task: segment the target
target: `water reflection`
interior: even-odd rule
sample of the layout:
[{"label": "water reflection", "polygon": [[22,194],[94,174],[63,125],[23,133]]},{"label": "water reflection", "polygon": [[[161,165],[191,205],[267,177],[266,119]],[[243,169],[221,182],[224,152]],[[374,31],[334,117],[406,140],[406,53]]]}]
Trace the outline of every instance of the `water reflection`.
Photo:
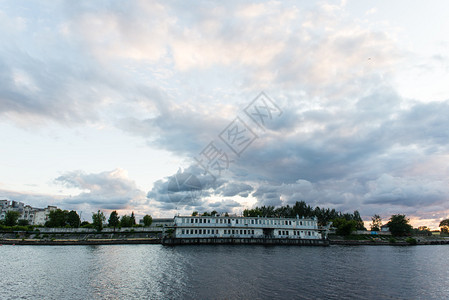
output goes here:
[{"label": "water reflection", "polygon": [[384,298],[407,299],[413,298],[444,299],[449,293],[444,280],[449,277],[449,272],[444,263],[449,253],[448,246],[389,247],[355,247],[333,246],[329,247],[259,246],[198,246],[164,247],[160,245],[115,245],[111,246],[2,246],[0,265],[2,272],[2,299],[31,298],[60,299],[99,299],[136,298],[169,299],[175,298],[188,299],[208,298],[219,299],[247,298],[264,299],[276,299],[295,298],[308,299],[325,298],[329,299]]}]

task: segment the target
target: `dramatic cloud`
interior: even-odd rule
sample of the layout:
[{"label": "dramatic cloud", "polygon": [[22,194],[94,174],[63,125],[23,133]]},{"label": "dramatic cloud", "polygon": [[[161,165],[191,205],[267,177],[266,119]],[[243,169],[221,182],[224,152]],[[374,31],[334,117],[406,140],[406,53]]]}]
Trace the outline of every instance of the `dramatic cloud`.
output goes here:
[{"label": "dramatic cloud", "polygon": [[124,209],[142,204],[145,196],[144,192],[138,189],[133,181],[129,179],[126,172],[120,169],[94,174],[87,174],[81,171],[77,171],[69,172],[55,179],[55,181],[68,187],[83,190],[80,194],[63,200],[68,204],[88,204],[94,207],[101,207],[105,209]]},{"label": "dramatic cloud", "polygon": [[[30,3],[29,13],[13,5],[0,8],[0,37],[4,42],[0,48],[0,125],[18,126],[33,133],[37,123],[43,135],[89,136],[86,132],[110,139],[101,129],[112,128],[136,140],[136,150],[129,152],[127,161],[103,161],[91,169],[92,160],[106,152],[123,153],[120,147],[113,148],[96,140],[85,141],[94,154],[78,167],[83,171],[68,172],[52,165],[52,174],[63,174],[55,182],[73,190],[76,196],[62,198],[61,205],[84,205],[109,209],[126,209],[136,205],[162,216],[195,210],[236,212],[253,205],[282,205],[304,200],[312,205],[327,206],[345,211],[358,209],[365,219],[376,213],[386,217],[393,213],[404,213],[436,223],[449,211],[448,164],[449,93],[446,82],[449,74],[446,37],[439,32],[432,41],[416,33],[416,19],[382,17],[383,4],[373,3],[362,5],[337,1],[325,3],[256,2],[203,2],[193,5],[180,1],[170,2],[137,1],[126,3],[79,1],[52,4]],[[283,111],[262,128],[246,115],[244,109],[263,90]],[[237,156],[220,135],[236,117],[240,118],[257,137]],[[214,170],[206,147],[212,142],[220,155],[228,155],[228,163],[214,179],[208,171]],[[19,157],[12,163],[0,163],[6,174],[23,159]],[[0,137],[22,148],[23,140],[14,140],[4,131]],[[158,174],[156,182],[147,182],[147,168]],[[12,185],[5,174],[0,180],[2,187]],[[23,199],[27,193],[18,191],[15,197]],[[434,30],[425,24],[419,24],[421,30]],[[129,178],[118,166],[131,172],[133,178]],[[59,145],[56,137],[47,147]],[[402,13],[391,7],[390,15]],[[60,153],[76,151],[69,146]],[[30,162],[30,168],[39,169],[35,164]],[[34,148],[35,141],[25,147]]]}]

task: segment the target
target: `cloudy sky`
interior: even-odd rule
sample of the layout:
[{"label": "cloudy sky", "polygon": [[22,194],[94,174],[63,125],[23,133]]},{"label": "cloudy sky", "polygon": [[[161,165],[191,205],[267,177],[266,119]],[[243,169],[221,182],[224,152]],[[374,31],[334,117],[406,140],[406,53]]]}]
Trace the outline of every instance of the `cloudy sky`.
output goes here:
[{"label": "cloudy sky", "polygon": [[18,200],[39,207],[50,205],[81,211],[83,219],[90,219],[91,211],[116,209],[121,214],[133,212],[140,216],[148,213],[157,217],[211,210],[239,213],[256,205],[284,205],[303,200],[312,205],[346,211],[359,210],[365,220],[378,213],[386,220],[393,213],[403,213],[412,218],[413,225],[437,226],[440,219],[449,217],[449,4],[445,1],[422,2],[418,1],[230,1],[224,2],[148,1],[0,1],[0,199]]}]

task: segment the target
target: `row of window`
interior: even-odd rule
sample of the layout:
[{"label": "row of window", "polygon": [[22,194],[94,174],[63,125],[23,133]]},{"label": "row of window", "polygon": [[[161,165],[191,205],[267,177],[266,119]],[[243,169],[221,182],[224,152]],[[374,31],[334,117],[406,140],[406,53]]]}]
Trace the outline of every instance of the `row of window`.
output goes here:
[{"label": "row of window", "polygon": [[[282,230],[279,230],[278,232],[279,236],[284,235],[288,236],[290,232],[291,231],[285,230],[286,231]],[[293,235],[298,236],[302,235],[305,232],[303,231],[294,231],[296,230],[292,231]],[[311,236],[312,234],[312,232],[310,231],[306,231],[306,235]]]},{"label": "row of window", "polygon": [[[213,229],[182,229],[181,232],[184,235],[208,235],[212,234],[213,235],[217,235],[219,234],[219,230]],[[233,234],[242,235],[249,235],[249,234],[253,235],[255,234],[255,230],[237,229],[225,229],[223,232],[224,235],[235,235]],[[291,234],[295,236],[300,236],[300,235],[304,234],[304,231],[300,231],[292,230],[294,231],[284,230],[279,230],[278,232],[279,236],[287,236]],[[306,231],[306,235],[311,236],[313,232],[309,231]]]},{"label": "row of window", "polygon": [[[185,235],[194,234],[194,235],[201,234],[219,234],[219,230],[211,229],[182,229],[182,234],[187,234]],[[254,234],[255,231],[254,230],[250,230],[242,229],[240,230],[224,230],[224,234],[239,234],[241,235]]]},{"label": "row of window", "polygon": [[[253,219],[248,220],[240,219],[240,224],[249,225],[249,224],[272,225],[290,225],[294,224],[302,226],[302,225],[309,226],[313,225],[311,221],[303,221],[295,220],[297,221],[285,220],[275,220]],[[221,219],[205,218],[192,218],[188,219],[181,219],[187,221],[184,223],[207,223],[226,224],[230,224],[232,223],[239,224],[239,219],[227,219],[219,218]]]}]

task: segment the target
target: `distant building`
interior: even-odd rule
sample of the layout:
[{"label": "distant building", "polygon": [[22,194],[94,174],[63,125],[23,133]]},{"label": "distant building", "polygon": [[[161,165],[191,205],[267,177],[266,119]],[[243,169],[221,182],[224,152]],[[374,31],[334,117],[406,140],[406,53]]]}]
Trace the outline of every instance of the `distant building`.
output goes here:
[{"label": "distant building", "polygon": [[27,220],[30,225],[44,225],[48,218],[50,211],[58,209],[56,206],[49,206],[46,208],[34,208],[29,205],[25,205],[21,202],[5,200],[0,200],[0,220],[4,220],[8,211],[16,211],[20,214],[19,216],[19,220]]},{"label": "distant building", "polygon": [[382,225],[381,227],[381,231],[384,232],[389,232],[389,226],[387,225]]}]

